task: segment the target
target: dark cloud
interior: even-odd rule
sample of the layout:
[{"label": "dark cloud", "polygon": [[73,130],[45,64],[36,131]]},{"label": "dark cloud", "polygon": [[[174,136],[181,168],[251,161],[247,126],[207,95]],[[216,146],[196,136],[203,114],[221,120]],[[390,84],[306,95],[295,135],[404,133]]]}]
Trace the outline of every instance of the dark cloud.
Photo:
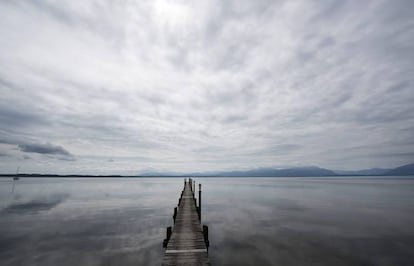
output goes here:
[{"label": "dark cloud", "polygon": [[53,145],[49,143],[44,143],[46,144],[19,144],[18,147],[21,151],[31,153],[47,154],[56,155],[73,156],[69,152],[62,147],[61,146]]}]

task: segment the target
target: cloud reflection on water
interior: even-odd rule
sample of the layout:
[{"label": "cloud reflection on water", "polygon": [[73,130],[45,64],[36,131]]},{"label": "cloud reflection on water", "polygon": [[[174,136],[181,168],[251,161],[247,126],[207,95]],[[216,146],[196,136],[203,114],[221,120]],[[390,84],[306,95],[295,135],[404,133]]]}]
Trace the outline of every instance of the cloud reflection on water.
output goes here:
[{"label": "cloud reflection on water", "polygon": [[[200,179],[196,181],[203,183],[203,223],[209,225],[210,241],[210,259],[214,265],[414,265],[414,229],[409,225],[413,218],[413,196],[414,180],[363,180],[341,179],[324,182],[317,179],[281,179],[263,178],[253,180],[244,178],[220,179]],[[79,265],[160,265],[163,253],[161,244],[165,234],[165,227],[172,224],[171,216],[182,187],[182,179],[157,179],[94,179],[86,180],[64,179],[41,179],[21,180],[18,188],[20,197],[9,202],[0,213],[0,265]],[[6,199],[6,193],[0,193],[1,199]]]},{"label": "cloud reflection on water", "polygon": [[[204,195],[204,218],[210,229],[210,257],[213,264],[222,265],[413,265],[414,255],[409,249],[414,247],[414,228],[407,226],[413,217],[413,207],[406,200],[414,187],[413,181],[390,181],[341,179],[324,182],[316,179],[297,178],[293,179],[237,179],[237,187],[230,184],[236,180],[221,181],[203,180],[205,184]],[[220,197],[220,192],[226,195]],[[412,196],[409,202],[413,202]]]},{"label": "cloud reflection on water", "polygon": [[165,233],[165,227],[170,224],[172,207],[177,197],[182,180],[141,180],[89,179],[85,180],[71,179],[22,179],[19,183],[18,194],[13,195],[9,193],[8,185],[5,181],[0,188],[0,197],[7,203],[0,212],[0,265],[7,265],[150,265],[160,265],[163,252],[161,243]]},{"label": "cloud reflection on water", "polygon": [[69,197],[69,194],[53,194],[49,197],[44,197],[36,198],[27,202],[22,202],[12,203],[0,211],[3,213],[20,213],[33,212],[46,211],[51,209],[55,207],[64,201]]}]

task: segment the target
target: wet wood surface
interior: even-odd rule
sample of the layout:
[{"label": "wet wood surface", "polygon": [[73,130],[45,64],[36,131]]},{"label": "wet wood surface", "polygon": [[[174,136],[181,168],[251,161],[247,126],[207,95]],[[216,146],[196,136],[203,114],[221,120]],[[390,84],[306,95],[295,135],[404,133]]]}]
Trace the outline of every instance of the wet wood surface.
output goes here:
[{"label": "wet wood surface", "polygon": [[208,251],[204,240],[203,231],[199,218],[193,193],[191,187],[190,181],[186,181],[179,205],[177,211],[175,222],[170,239],[166,248],[162,264],[163,266],[182,265],[211,265],[208,258]]}]

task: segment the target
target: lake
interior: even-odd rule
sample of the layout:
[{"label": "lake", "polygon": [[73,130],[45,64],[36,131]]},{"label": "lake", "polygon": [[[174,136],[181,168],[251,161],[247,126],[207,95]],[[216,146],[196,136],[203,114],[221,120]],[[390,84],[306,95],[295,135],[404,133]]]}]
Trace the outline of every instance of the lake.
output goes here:
[{"label": "lake", "polygon": [[[414,177],[403,178],[399,177],[296,177],[292,178],[195,178],[197,183],[202,182],[202,223],[209,226],[210,249],[208,254],[213,265],[414,265]],[[0,265],[72,265],[160,265],[163,254],[162,242],[165,236],[165,227],[172,225],[172,215],[183,186],[183,178],[21,178],[16,183],[12,194],[12,178],[0,178]]]}]

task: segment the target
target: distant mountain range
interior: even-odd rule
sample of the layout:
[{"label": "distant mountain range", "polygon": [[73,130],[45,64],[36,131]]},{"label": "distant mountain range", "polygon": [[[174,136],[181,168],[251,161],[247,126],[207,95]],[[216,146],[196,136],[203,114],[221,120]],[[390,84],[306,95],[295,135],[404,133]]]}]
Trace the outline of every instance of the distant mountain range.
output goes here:
[{"label": "distant mountain range", "polygon": [[393,169],[377,168],[368,169],[353,171],[348,171],[334,170],[335,173],[339,175],[370,175],[370,176],[374,175],[395,176],[407,176],[414,175],[414,163],[412,164],[404,165]]},{"label": "distant mountain range", "polygon": [[233,171],[217,172],[208,174],[204,173],[196,173],[193,175],[206,176],[216,176],[239,177],[281,177],[304,176],[334,176],[338,174],[330,170],[322,168],[316,167],[296,167],[294,168],[277,169],[271,168],[259,168],[250,170],[242,171]]},{"label": "distant mountain range", "polygon": [[[210,172],[188,173],[154,172],[149,172],[129,177],[157,177],[161,176],[168,177],[184,177],[188,176],[205,177],[305,177],[328,176],[414,176],[414,163],[391,169],[377,168],[353,171],[335,170],[331,170],[313,166],[309,167],[299,167],[279,169],[271,168],[260,168],[242,171],[228,171]],[[35,174],[18,174],[22,177],[99,177],[123,177],[120,175],[109,175],[105,176],[99,175],[55,175],[47,174],[49,175]],[[0,178],[2,176],[14,176],[14,174],[0,174]]]},{"label": "distant mountain range", "polygon": [[412,164],[410,164],[402,166],[392,169],[386,173],[388,174],[387,175],[403,176],[406,175],[414,175],[414,163]]},{"label": "distant mountain range", "polygon": [[242,171],[232,171],[210,172],[186,173],[188,174],[174,173],[168,173],[168,174],[157,172],[147,173],[141,174],[144,176],[185,176],[226,177],[289,177],[310,176],[308,177],[317,176],[343,176],[341,175],[350,176],[395,176],[414,175],[414,164],[410,164],[399,167],[393,169],[377,168],[368,169],[352,171],[338,170],[331,170],[314,166],[308,167],[299,167],[279,169],[271,168],[260,168]]},{"label": "distant mountain range", "polygon": [[357,171],[347,170],[334,170],[335,173],[339,175],[379,175],[386,175],[392,169],[378,168],[371,168],[373,169],[355,170]]}]

